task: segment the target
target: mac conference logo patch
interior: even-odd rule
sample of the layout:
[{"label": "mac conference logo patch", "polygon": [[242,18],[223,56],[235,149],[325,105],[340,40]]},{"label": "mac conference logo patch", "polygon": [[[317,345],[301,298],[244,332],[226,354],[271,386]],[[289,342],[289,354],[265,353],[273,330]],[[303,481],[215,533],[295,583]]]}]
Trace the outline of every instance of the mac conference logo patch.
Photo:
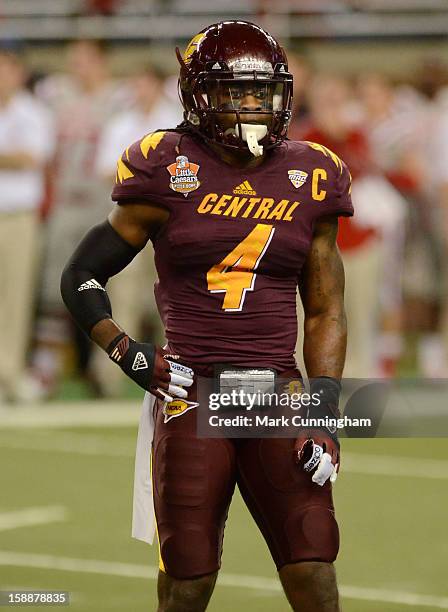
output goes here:
[{"label": "mac conference logo patch", "polygon": [[308,173],[305,172],[300,170],[288,170],[288,175],[289,179],[295,188],[300,188],[306,181],[308,177]]}]

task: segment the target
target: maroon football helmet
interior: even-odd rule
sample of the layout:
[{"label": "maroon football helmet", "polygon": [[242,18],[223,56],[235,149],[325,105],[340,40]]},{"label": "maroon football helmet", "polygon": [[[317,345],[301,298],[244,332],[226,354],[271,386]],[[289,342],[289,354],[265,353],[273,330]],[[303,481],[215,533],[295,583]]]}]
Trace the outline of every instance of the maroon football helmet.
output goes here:
[{"label": "maroon football helmet", "polygon": [[[180,96],[184,109],[184,118],[203,138],[234,149],[250,150],[256,155],[257,138],[265,148],[273,147],[285,138],[291,115],[292,95],[292,75],[288,72],[287,59],[284,50],[272,36],[255,24],[242,21],[225,21],[207,27],[191,40],[183,55],[176,49],[177,56],[181,66],[179,81]],[[251,137],[255,137],[255,145],[251,144]]]}]

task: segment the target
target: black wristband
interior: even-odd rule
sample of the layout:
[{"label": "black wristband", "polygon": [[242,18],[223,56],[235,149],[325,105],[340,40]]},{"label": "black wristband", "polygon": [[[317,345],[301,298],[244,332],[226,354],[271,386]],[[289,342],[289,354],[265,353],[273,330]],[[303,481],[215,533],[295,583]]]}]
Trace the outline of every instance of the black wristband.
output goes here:
[{"label": "black wristband", "polygon": [[[129,337],[126,333],[122,332],[113,339],[106,349],[106,351],[110,358],[118,364],[121,358],[127,351],[129,347]],[[128,340],[119,347],[119,350],[115,351],[114,350],[124,338],[127,338]],[[113,353],[116,355],[112,356],[112,354]]]},{"label": "black wristband", "polygon": [[342,386],[340,380],[330,377],[323,376],[312,379],[310,379],[310,391],[311,395],[316,394],[319,396],[319,405],[332,405],[338,407],[340,394]]},{"label": "black wristband", "polygon": [[[310,393],[312,400],[311,408],[309,406],[307,417],[315,419],[330,419],[335,420],[341,417],[338,405],[341,391],[341,382],[337,379],[330,377],[319,377],[310,380]],[[334,441],[339,446],[337,435],[337,427],[331,425],[327,427],[325,425],[313,427],[313,428],[325,431]]]}]

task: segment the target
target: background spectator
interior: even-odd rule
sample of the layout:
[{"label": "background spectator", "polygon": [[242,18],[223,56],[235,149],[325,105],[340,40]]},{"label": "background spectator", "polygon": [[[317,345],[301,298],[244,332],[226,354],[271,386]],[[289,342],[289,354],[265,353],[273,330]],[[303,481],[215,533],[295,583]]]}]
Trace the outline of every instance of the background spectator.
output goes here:
[{"label": "background spectator", "polygon": [[0,49],[0,268],[0,284],[1,288],[0,311],[0,392],[6,395],[7,399],[16,399],[24,372],[28,345],[30,338],[30,326],[34,303],[38,256],[38,209],[44,194],[43,168],[53,148],[53,134],[49,117],[45,110],[24,88],[26,74],[22,63],[18,56]]},{"label": "background spectator", "polygon": [[364,118],[374,160],[394,187],[402,194],[407,204],[407,224],[405,236],[405,250],[402,277],[404,302],[403,317],[404,328],[410,335],[408,339],[416,342],[417,368],[426,377],[443,377],[447,374],[446,351],[440,333],[440,306],[444,285],[441,281],[441,254],[435,215],[438,203],[431,187],[431,167],[436,160],[431,153],[431,142],[435,136],[431,118],[431,104],[410,86],[393,87],[392,83],[382,75],[370,74],[359,80],[359,92]]},{"label": "background spectator", "polygon": [[[339,38],[336,46],[329,37],[332,21],[327,21],[324,4],[308,7],[314,18],[306,25],[312,29],[318,22],[330,30],[317,30],[320,40],[299,36],[301,20],[294,11],[288,17],[290,69],[295,75],[294,116],[289,137],[308,139],[329,147],[347,163],[353,175],[353,197],[357,214],[354,220],[341,220],[339,241],[347,273],[347,309],[351,327],[346,376],[420,374],[431,377],[447,375],[448,317],[445,262],[448,225],[448,103],[447,68],[436,48],[429,54],[418,47],[421,38],[413,36],[415,47],[402,37],[395,40],[401,53],[389,64],[382,59],[391,57],[390,48],[379,41],[370,57],[371,35],[364,35],[363,42]],[[186,35],[164,30],[165,21],[177,27],[186,8],[175,4],[80,0],[67,13],[66,30],[57,30],[63,39],[89,26],[87,37],[96,29],[112,40],[109,47],[93,38],[69,42],[65,56],[59,41],[31,47],[26,59],[34,69],[29,76],[41,106],[21,89],[15,98],[27,101],[42,118],[49,151],[53,140],[52,129],[45,116],[49,112],[57,128],[57,150],[45,169],[49,176],[46,187],[45,207],[42,207],[42,173],[44,153],[36,167],[16,169],[39,177],[39,205],[46,223],[39,228],[33,215],[35,232],[43,236],[44,258],[31,278],[28,318],[36,301],[33,286],[38,288],[39,315],[36,327],[36,348],[32,362],[32,376],[24,377],[12,395],[30,399],[55,394],[62,373],[76,373],[95,395],[121,393],[120,371],[111,372],[107,361],[91,353],[91,345],[72,325],[59,298],[59,276],[64,262],[87,228],[105,217],[112,206],[110,195],[116,161],[123,148],[143,134],[179,123],[181,112],[175,91],[176,77],[162,76],[177,70],[171,37]],[[155,336],[158,320],[153,303],[139,296],[139,286],[155,281],[150,245],[117,283],[129,289],[116,293],[114,278],[110,284],[116,317],[137,335]],[[262,15],[247,15],[248,19],[264,21],[271,18],[267,4]],[[137,30],[146,18],[148,26],[142,39]],[[285,6],[278,7],[279,28],[284,18]],[[152,68],[138,69],[150,59]],[[8,143],[19,144],[19,134]],[[5,314],[13,307],[3,302]],[[372,25],[367,11],[361,16]],[[0,167],[3,176],[12,169]],[[8,88],[8,76],[0,86]],[[3,269],[9,269],[12,254]],[[111,67],[119,78],[112,79]],[[1,229],[9,234],[5,221]]]},{"label": "background spectator", "polygon": [[60,296],[59,284],[63,266],[88,228],[104,219],[111,208],[110,187],[101,180],[95,170],[95,161],[102,129],[110,118],[128,104],[131,97],[126,87],[110,79],[107,49],[101,41],[87,40],[70,43],[67,50],[67,74],[50,75],[39,84],[37,90],[41,98],[52,111],[57,131],[57,145],[52,171],[54,202],[46,228],[46,244],[40,300],[40,314],[37,327],[37,345],[33,361],[31,375],[23,385],[23,399],[50,395],[56,390],[63,364],[63,350],[70,338],[75,338],[76,356],[76,369],[79,375],[89,383],[93,392],[99,395],[101,391],[89,367],[91,345],[87,339],[72,323],[68,317]]},{"label": "background spectator", "polygon": [[[296,124],[292,132],[293,137],[322,144],[338,155],[347,163],[353,178],[352,194],[356,213],[354,219],[340,218],[338,243],[343,255],[346,279],[345,301],[347,317],[350,322],[348,337],[347,358],[344,373],[347,378],[366,378],[381,374],[376,348],[378,331],[381,326],[382,303],[381,299],[385,260],[383,229],[389,226],[392,213],[396,219],[396,209],[402,204],[380,176],[371,158],[369,145],[365,132],[357,123],[358,113],[354,112],[353,93],[347,81],[339,77],[322,74],[313,78],[308,89],[309,118]],[[377,209],[377,218],[371,216],[370,209]],[[382,201],[382,206],[378,208],[378,201]]]}]

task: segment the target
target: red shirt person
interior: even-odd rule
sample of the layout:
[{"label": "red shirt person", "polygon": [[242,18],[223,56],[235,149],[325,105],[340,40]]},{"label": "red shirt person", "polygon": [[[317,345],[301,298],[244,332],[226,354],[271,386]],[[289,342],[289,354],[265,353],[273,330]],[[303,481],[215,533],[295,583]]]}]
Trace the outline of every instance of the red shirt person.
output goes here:
[{"label": "red shirt person", "polygon": [[[350,101],[350,92],[347,84],[343,79],[331,76],[322,75],[315,78],[309,86],[308,97],[310,112],[309,117],[304,121],[291,124],[289,132],[289,137],[319,143],[327,147],[341,157],[350,169],[353,180],[372,172],[374,167],[370,154],[368,139],[364,131],[351,118],[352,107]],[[366,244],[377,236],[374,228],[362,226],[353,218],[340,218],[339,224],[338,243],[341,251],[350,251]]]}]

